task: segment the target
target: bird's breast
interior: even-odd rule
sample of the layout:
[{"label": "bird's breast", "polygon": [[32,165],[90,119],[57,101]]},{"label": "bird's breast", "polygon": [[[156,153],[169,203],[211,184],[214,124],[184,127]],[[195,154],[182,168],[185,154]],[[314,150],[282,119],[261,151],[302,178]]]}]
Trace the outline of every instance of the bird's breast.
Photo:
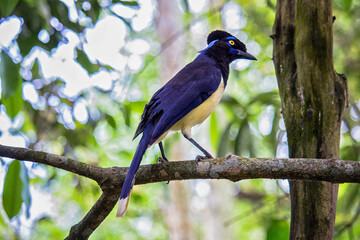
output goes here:
[{"label": "bird's breast", "polygon": [[197,107],[191,111],[174,125],[174,126],[170,129],[175,131],[188,129],[203,122],[213,111],[221,99],[224,91],[224,82],[222,78],[219,86],[215,92],[207,99],[201,104]]},{"label": "bird's breast", "polygon": [[191,127],[192,127],[201,123],[211,114],[221,99],[224,91],[224,82],[222,78],[221,81],[216,91],[207,99],[201,104],[190,112],[176,123],[168,130],[161,135],[152,145],[156,144],[163,140],[167,135],[171,131],[177,131],[181,130],[185,135],[191,136]]}]

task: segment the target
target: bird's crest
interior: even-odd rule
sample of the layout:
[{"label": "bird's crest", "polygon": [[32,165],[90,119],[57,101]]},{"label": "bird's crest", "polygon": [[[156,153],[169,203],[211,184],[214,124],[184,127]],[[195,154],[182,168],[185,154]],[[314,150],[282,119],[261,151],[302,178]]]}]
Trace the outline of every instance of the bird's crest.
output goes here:
[{"label": "bird's crest", "polygon": [[225,31],[220,30],[216,30],[212,32],[208,35],[207,42],[207,44],[209,44],[214,41],[217,40],[218,40],[229,37],[235,37],[233,36],[227,32]]}]

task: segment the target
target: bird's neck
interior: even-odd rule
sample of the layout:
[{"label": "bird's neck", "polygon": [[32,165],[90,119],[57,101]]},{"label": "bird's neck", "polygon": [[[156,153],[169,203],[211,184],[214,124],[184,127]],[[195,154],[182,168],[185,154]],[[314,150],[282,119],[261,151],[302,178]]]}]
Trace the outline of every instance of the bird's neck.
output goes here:
[{"label": "bird's neck", "polygon": [[227,82],[229,74],[229,63],[222,61],[217,61],[217,64],[220,69],[222,73],[224,84],[225,87],[227,84]]},{"label": "bird's neck", "polygon": [[225,86],[226,86],[229,74],[229,68],[230,60],[225,56],[223,56],[223,54],[216,52],[209,51],[205,51],[204,54],[215,61],[217,66],[218,66],[221,71]]}]

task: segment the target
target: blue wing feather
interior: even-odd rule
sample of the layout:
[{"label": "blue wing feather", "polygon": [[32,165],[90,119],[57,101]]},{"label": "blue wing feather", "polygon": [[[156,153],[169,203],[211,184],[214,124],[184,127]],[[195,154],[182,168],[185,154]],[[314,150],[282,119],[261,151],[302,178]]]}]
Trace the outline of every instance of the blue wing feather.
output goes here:
[{"label": "blue wing feather", "polygon": [[201,53],[195,60],[187,65],[176,75],[160,89],[156,92],[145,108],[141,121],[135,134],[135,137],[141,133],[146,125],[150,122],[154,123],[154,129],[150,140],[149,145],[153,144],[159,137],[173,126],[177,122],[182,118],[212,95],[212,93],[216,91],[221,81],[221,71],[217,66],[215,60],[212,59]]}]

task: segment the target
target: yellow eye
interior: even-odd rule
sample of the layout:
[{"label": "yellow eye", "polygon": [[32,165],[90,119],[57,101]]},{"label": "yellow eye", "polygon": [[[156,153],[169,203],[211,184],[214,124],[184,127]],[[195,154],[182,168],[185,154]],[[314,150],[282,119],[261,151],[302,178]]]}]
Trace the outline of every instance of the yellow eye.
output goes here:
[{"label": "yellow eye", "polygon": [[230,40],[229,43],[231,45],[235,45],[235,42],[232,40]]}]

